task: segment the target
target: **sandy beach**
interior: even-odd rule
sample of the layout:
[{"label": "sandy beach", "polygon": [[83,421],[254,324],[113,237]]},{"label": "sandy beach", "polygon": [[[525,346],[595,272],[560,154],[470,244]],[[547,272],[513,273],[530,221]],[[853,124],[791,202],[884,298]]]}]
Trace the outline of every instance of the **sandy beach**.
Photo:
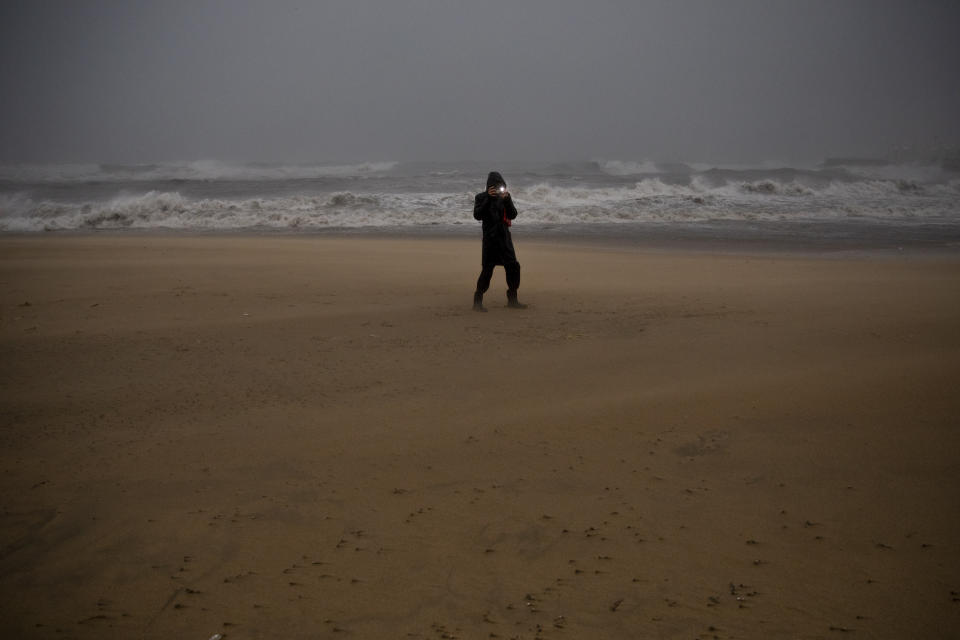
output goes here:
[{"label": "sandy beach", "polygon": [[446,638],[952,638],[960,626],[960,262],[958,256],[723,253],[517,241],[526,311],[506,309],[502,268],[496,271],[484,315],[469,309],[481,251],[476,238],[117,235],[0,237],[0,635],[9,638]]}]

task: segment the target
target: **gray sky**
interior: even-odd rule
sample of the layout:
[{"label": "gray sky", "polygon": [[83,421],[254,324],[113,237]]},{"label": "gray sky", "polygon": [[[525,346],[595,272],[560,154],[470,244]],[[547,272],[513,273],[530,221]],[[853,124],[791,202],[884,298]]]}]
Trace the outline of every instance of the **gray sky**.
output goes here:
[{"label": "gray sky", "polygon": [[597,158],[726,161],[820,159],[826,155],[886,153],[894,144],[960,143],[960,3],[952,1],[816,0],[700,1],[401,1],[100,1],[4,0],[0,7],[0,162],[86,161],[139,162],[209,158],[228,160],[311,161],[503,159],[568,160]]}]

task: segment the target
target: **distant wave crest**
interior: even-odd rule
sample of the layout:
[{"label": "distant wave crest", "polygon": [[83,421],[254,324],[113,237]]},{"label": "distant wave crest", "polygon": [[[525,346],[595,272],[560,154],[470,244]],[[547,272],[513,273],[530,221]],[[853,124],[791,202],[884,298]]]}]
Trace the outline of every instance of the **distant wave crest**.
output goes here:
[{"label": "distant wave crest", "polygon": [[392,170],[399,164],[394,161],[371,162],[337,165],[315,164],[234,164],[213,160],[200,160],[187,162],[131,165],[117,164],[0,165],[0,181],[32,183],[65,182],[135,182],[195,180],[199,181],[226,180],[251,181],[362,177],[381,174]]},{"label": "distant wave crest", "polygon": [[609,160],[597,160],[596,162],[601,171],[609,175],[616,176],[625,176],[660,173],[661,171],[657,164],[651,161],[643,161],[639,162],[633,161]]}]

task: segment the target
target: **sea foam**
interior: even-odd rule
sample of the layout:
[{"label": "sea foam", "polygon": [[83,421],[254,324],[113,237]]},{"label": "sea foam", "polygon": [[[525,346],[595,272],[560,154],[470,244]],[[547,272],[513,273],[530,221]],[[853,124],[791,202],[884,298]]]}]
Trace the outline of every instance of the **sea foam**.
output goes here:
[{"label": "sea foam", "polygon": [[[456,165],[379,162],[337,165],[239,165],[204,161],[153,165],[67,165],[6,167],[0,176],[0,232],[33,232],[47,230],[142,229],[184,230],[406,228],[419,226],[474,227],[473,196],[482,189],[485,174],[475,163]],[[693,224],[712,221],[783,222],[865,220],[960,225],[960,176],[934,167],[867,167],[860,176],[843,167],[820,169],[780,167],[696,168],[691,164],[601,161],[567,165],[511,166],[506,179],[521,215],[516,224],[547,225]]]}]

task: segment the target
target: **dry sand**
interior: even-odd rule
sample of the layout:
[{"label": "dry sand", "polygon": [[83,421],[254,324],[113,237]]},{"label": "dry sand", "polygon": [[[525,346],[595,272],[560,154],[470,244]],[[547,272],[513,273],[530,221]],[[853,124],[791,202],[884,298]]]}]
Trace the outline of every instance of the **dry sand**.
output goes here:
[{"label": "dry sand", "polygon": [[0,497],[0,634],[5,638],[321,638],[949,638],[960,626],[960,260],[955,258],[713,254],[518,241],[527,311],[505,309],[502,270],[497,269],[486,315],[469,310],[480,241],[457,239],[88,236],[0,238]]}]

